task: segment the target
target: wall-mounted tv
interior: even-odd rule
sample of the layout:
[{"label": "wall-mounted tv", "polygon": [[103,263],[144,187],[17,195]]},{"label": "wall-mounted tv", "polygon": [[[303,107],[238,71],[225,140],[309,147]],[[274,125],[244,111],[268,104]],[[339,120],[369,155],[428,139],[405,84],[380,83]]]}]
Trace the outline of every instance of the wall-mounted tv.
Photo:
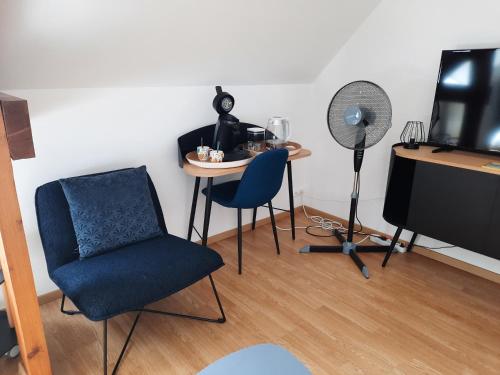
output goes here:
[{"label": "wall-mounted tv", "polygon": [[477,49],[475,50],[451,50],[442,52],[441,63],[438,78],[428,139],[428,143],[439,146],[484,152],[500,153],[500,49]]}]

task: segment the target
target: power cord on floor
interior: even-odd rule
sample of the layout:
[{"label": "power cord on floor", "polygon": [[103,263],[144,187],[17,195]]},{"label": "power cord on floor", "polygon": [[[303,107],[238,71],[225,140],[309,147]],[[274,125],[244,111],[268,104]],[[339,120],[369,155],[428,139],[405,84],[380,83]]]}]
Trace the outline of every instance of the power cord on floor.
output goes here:
[{"label": "power cord on floor", "polygon": [[[304,229],[307,234],[317,237],[333,237],[335,229],[336,230],[343,234],[347,233],[348,229],[340,222],[317,215],[309,215],[306,210],[305,206],[302,202],[302,209],[307,219],[313,223],[312,225],[304,226],[296,226],[295,229]],[[354,231],[354,234],[362,235],[366,236],[355,243],[359,245],[370,238],[370,236],[386,239],[385,237],[375,233],[365,233],[363,230],[363,226],[358,216],[358,207],[356,204],[355,213],[355,218],[359,226],[359,229]],[[413,245],[433,250],[446,249],[458,247],[453,245],[449,245],[436,247],[430,247],[418,244]],[[311,232],[311,228],[314,228],[329,232],[328,234],[319,234]],[[276,226],[278,230],[285,231],[291,231],[291,228],[284,228]],[[358,181],[358,197],[359,195],[360,181]]]},{"label": "power cord on floor", "polygon": [[[304,229],[306,233],[312,236],[319,237],[330,237],[334,236],[333,232],[336,230],[343,234],[347,233],[348,230],[341,222],[323,217],[318,215],[309,215],[306,209],[304,204],[302,204],[302,207],[305,217],[314,224],[306,226],[296,226],[296,229]],[[367,240],[370,236],[383,237],[379,235],[375,234],[366,233],[362,231],[363,227],[362,224],[357,217],[357,212],[356,217],[360,228],[353,233],[362,235],[366,236],[359,241],[355,244],[359,244]],[[329,234],[319,234],[311,232],[311,228],[316,228],[325,231],[329,232]],[[277,226],[277,229],[284,231],[291,231],[291,228],[284,228]]]},{"label": "power cord on floor", "polygon": [[[312,236],[319,237],[331,237],[335,235],[334,232],[337,231],[343,234],[348,233],[348,228],[344,227],[343,224],[337,221],[326,218],[316,215],[309,216],[302,201],[302,208],[307,219],[313,223],[313,225],[309,225],[305,227],[296,227],[296,229],[305,229],[306,233]],[[363,230],[363,226],[358,216],[358,209],[359,199],[356,200],[355,214],[355,218],[359,226],[358,230],[354,229],[354,234],[362,235],[366,236],[355,243],[360,244],[370,238],[370,236],[381,238],[383,237],[374,233],[365,233]],[[360,174],[358,174],[356,184],[356,195],[359,197],[361,183]],[[318,228],[329,233],[324,235],[311,232],[311,228]],[[276,227],[280,230],[291,230],[291,228],[284,228]]]}]

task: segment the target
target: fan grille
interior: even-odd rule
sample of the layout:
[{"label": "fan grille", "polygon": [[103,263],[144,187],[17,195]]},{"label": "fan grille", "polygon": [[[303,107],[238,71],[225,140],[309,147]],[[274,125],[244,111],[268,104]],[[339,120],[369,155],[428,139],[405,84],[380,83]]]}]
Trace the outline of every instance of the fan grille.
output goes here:
[{"label": "fan grille", "polygon": [[383,89],[374,83],[366,81],[356,81],[346,85],[337,92],[333,98],[328,109],[327,119],[330,132],[336,141],[342,146],[352,150],[359,148],[360,128],[357,126],[347,125],[344,120],[344,114],[347,108],[354,106],[359,106],[363,112],[368,125],[364,127],[366,137],[363,149],[369,148],[379,142],[383,137],[391,126],[392,110],[391,104],[389,98]]}]

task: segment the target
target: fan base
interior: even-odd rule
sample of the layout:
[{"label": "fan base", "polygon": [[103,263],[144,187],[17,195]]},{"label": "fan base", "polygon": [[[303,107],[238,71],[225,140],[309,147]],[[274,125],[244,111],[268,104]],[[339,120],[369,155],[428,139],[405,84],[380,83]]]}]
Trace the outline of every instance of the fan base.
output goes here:
[{"label": "fan base", "polygon": [[305,246],[299,250],[299,253],[342,253],[345,255],[349,255],[361,272],[365,278],[369,279],[369,274],[368,269],[359,257],[358,253],[379,252],[387,252],[390,246],[371,245],[361,246],[355,244],[351,242],[346,241],[345,237],[336,229],[334,232],[335,237],[343,244],[339,246],[321,246],[309,245]]}]

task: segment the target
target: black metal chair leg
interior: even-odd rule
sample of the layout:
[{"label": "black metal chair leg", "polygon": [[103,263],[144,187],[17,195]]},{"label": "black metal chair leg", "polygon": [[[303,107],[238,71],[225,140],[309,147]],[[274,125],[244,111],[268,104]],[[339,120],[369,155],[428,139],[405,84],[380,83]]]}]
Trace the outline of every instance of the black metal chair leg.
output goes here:
[{"label": "black metal chair leg", "polygon": [[107,375],[107,329],[107,319],[103,321],[103,374],[106,375]]},{"label": "black metal chair leg", "polygon": [[156,310],[145,308],[136,311],[142,312],[175,317],[188,319],[206,322],[213,323],[222,323],[226,322],[226,317],[214,282],[212,277],[210,273],[209,278],[212,286],[213,292],[215,297],[221,314],[221,318],[211,318],[184,314],[172,312]]},{"label": "black metal chair leg", "polygon": [[292,172],[292,168],[291,161],[287,161],[287,165],[288,185],[289,193],[290,213],[291,229],[292,235],[292,239],[295,240],[295,221],[294,202],[293,183]]},{"label": "black metal chair leg", "polygon": [[219,323],[223,323],[226,321],[226,317],[224,312],[223,307],[221,302],[214,282],[211,274],[210,273],[209,278],[210,282],[216,299],[218,306],[222,316],[217,322]]},{"label": "black metal chair leg", "polygon": [[386,255],[382,264],[382,267],[385,267],[393,251],[403,229],[402,227],[398,227],[395,234],[387,251]]},{"label": "black metal chair leg", "polygon": [[208,234],[210,219],[212,200],[211,196],[213,181],[213,177],[209,177],[207,182],[206,199],[205,207],[204,222],[202,238],[202,245],[206,247],[208,239]]},{"label": "black metal chair leg", "polygon": [[238,221],[238,233],[237,237],[238,245],[238,273],[241,274],[242,272],[242,209],[238,207],[237,211]]},{"label": "black metal chair leg", "polygon": [[60,309],[61,312],[67,315],[73,315],[82,314],[80,311],[76,310],[65,310],[64,308],[66,297],[64,293],[62,296],[62,297]]},{"label": "black metal chair leg", "polygon": [[271,200],[268,204],[270,215],[273,233],[274,238],[277,252],[278,255],[280,255],[280,251],[278,237],[276,225],[275,220],[272,203],[271,204]]},{"label": "black metal chair leg", "polygon": [[191,241],[194,224],[194,222],[196,211],[197,202],[199,190],[200,181],[201,177],[196,177],[195,182],[192,201],[190,217],[189,222],[189,226],[188,231],[187,240]]},{"label": "black metal chair leg", "polygon": [[256,224],[257,209],[259,208],[255,207],[253,210],[252,226],[252,230],[255,230]]},{"label": "black metal chair leg", "polygon": [[130,330],[126,340],[123,346],[117,361],[113,369],[112,374],[113,375],[115,375],[117,371],[125,352],[131,338],[141,315],[140,311],[136,316],[136,317]]},{"label": "black metal chair leg", "polygon": [[409,243],[407,248],[407,252],[411,252],[413,248],[415,242],[418,235],[418,233],[414,232]]},{"label": "black metal chair leg", "polygon": [[[138,312],[119,355],[116,363],[112,371],[112,375],[115,375],[122,360],[140,317],[143,312],[183,318],[213,323],[226,323],[226,318],[225,313],[212,276],[211,274],[208,275],[215,298],[221,314],[221,318],[212,318],[189,315],[164,311],[162,311],[144,308],[136,310]],[[108,321],[107,319],[103,321],[103,374],[107,375],[108,371]],[[80,314],[82,313],[79,311],[68,311],[64,310],[65,295],[63,295],[61,307],[62,312],[69,315]]]},{"label": "black metal chair leg", "polygon": [[[112,371],[112,375],[115,375],[122,360],[128,345],[133,334],[139,319],[141,315],[142,311],[139,311],[135,318],[131,328],[128,334],[125,342],[122,348],[116,363]],[[103,371],[104,375],[107,375],[108,367],[108,362],[107,358],[108,358],[107,352],[108,347],[107,332],[107,324],[108,320],[107,319],[103,321]]]}]

